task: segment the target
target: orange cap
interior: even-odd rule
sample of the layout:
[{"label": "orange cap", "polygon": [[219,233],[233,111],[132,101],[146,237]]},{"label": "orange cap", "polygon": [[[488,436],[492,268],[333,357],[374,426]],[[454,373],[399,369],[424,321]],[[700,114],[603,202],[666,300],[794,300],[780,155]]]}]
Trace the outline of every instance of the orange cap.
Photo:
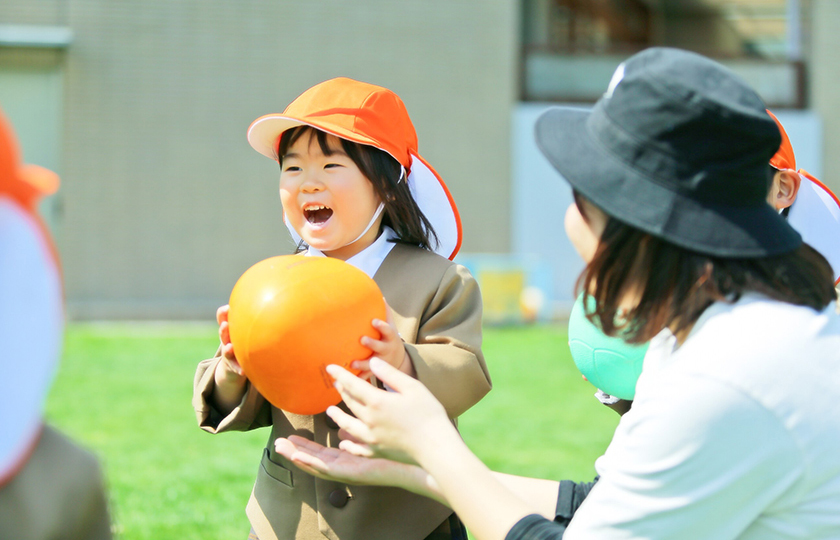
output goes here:
[{"label": "orange cap", "polygon": [[406,168],[412,163],[409,154],[417,154],[417,136],[404,104],[396,94],[385,88],[345,78],[335,78],[316,85],[304,92],[288,106],[282,114],[271,114],[260,117],[251,124],[248,131],[248,142],[259,152],[276,160],[280,136],[285,130],[304,124],[309,125],[331,134],[357,143],[374,146],[387,152]]},{"label": "orange cap", "polygon": [[277,153],[281,136],[286,130],[302,125],[307,125],[352,142],[372,146],[387,152],[407,170],[409,187],[416,202],[435,230],[439,241],[436,252],[452,260],[460,248],[462,233],[459,213],[450,192],[436,171],[419,155],[416,132],[403,102],[395,93],[386,88],[346,78],[334,78],[314,86],[295,99],[282,113],[265,115],[255,120],[248,129],[247,138],[251,146],[260,153],[275,160],[279,160]]},{"label": "orange cap", "polygon": [[781,134],[781,144],[776,154],[770,160],[770,165],[779,170],[796,170],[796,165],[794,152],[786,131],[776,116],[768,110],[766,111],[775,122]]}]

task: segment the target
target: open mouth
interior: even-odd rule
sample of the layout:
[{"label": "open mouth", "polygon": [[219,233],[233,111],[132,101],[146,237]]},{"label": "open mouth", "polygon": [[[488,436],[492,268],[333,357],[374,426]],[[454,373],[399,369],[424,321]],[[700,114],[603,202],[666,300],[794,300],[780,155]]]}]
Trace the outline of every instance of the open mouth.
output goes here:
[{"label": "open mouth", "polygon": [[312,224],[321,224],[329,220],[333,213],[332,209],[324,205],[312,205],[304,208],[303,213],[306,220]]}]

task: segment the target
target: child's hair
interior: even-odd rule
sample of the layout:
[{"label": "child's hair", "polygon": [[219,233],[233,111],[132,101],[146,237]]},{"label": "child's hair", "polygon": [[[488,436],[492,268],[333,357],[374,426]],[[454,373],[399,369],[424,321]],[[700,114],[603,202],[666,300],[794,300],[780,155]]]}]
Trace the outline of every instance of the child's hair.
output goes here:
[{"label": "child's hair", "polygon": [[[384,206],[382,225],[391,227],[396,233],[398,242],[418,246],[431,251],[438,242],[438,238],[432,226],[415,201],[405,178],[401,178],[400,165],[390,154],[372,146],[359,144],[339,137],[344,151],[356,165],[364,176],[370,181]],[[283,133],[280,139],[278,151],[279,161],[282,167],[282,161],[289,148],[304,135],[315,136],[322,152],[328,157],[335,151],[328,146],[328,133],[309,126],[298,126]],[[297,250],[306,249],[302,241]]]},{"label": "child's hair", "polygon": [[[714,301],[734,302],[744,293],[757,292],[780,301],[820,310],[836,298],[831,267],[821,254],[805,243],[792,251],[779,255],[755,258],[725,258],[710,256],[679,247],[608,216],[608,220],[594,256],[577,280],[576,289],[594,297],[596,308],[588,317],[601,325],[607,335],[614,336],[620,332],[622,338],[631,343],[646,343],[667,325],[675,334],[691,326]],[[619,305],[620,299],[632,288],[640,293],[638,304],[625,312]],[[584,198],[575,192],[575,202],[586,220]]]}]

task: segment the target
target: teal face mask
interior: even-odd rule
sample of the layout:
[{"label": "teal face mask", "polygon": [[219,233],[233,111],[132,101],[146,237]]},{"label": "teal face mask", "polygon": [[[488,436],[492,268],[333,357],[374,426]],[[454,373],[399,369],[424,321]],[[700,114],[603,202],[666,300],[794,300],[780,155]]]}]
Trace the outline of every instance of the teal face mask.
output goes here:
[{"label": "teal face mask", "polygon": [[[641,372],[643,360],[649,345],[630,345],[620,338],[606,336],[598,325],[591,322],[586,318],[582,294],[580,295],[574,305],[570,314],[568,330],[569,345],[574,362],[582,374],[594,385],[605,393],[627,400],[634,399],[636,383]],[[589,308],[594,310],[594,300],[589,296]]]}]

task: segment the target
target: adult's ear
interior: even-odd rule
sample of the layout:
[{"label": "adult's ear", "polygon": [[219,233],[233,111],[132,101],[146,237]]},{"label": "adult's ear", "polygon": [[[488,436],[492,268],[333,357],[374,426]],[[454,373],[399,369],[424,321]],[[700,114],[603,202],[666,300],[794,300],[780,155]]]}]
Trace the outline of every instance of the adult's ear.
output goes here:
[{"label": "adult's ear", "polygon": [[781,170],[776,173],[773,184],[770,203],[777,210],[781,210],[792,205],[795,200],[799,190],[801,181],[799,174],[792,170]]}]

